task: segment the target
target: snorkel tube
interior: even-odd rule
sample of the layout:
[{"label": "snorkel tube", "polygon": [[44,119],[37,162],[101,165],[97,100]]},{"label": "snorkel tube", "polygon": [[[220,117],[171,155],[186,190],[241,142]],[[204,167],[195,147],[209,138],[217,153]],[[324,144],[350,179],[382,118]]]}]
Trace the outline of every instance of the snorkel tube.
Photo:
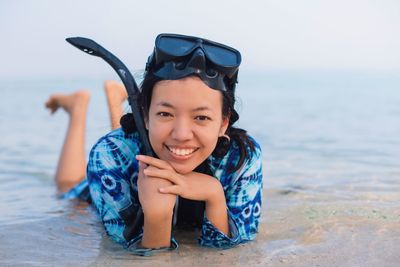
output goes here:
[{"label": "snorkel tube", "polygon": [[130,107],[131,105],[132,113],[134,119],[141,143],[143,146],[144,154],[150,156],[154,157],[154,153],[149,142],[144,123],[139,106],[138,99],[140,92],[136,83],[132,75],[126,66],[114,55],[110,52],[94,41],[90,39],[81,37],[71,37],[66,39],[67,42],[84,52],[90,55],[99,57],[106,61],[111,67],[115,70],[122,81],[127,91],[128,95],[128,100]]},{"label": "snorkel tube", "polygon": [[[65,40],[82,51],[90,55],[99,57],[106,61],[117,73],[121,79],[128,93],[128,101],[131,107],[134,120],[143,149],[144,154],[150,156],[154,157],[154,153],[149,142],[147,134],[146,134],[144,122],[139,107],[138,99],[140,92],[136,83],[132,75],[125,65],[114,55],[91,39],[80,37],[72,37]],[[119,211],[120,216],[125,222],[126,226],[123,233],[126,240],[129,241],[142,230],[144,218],[143,212],[140,205],[134,205],[132,202],[130,205]],[[136,194],[137,202],[135,203],[139,203],[138,197]]]}]

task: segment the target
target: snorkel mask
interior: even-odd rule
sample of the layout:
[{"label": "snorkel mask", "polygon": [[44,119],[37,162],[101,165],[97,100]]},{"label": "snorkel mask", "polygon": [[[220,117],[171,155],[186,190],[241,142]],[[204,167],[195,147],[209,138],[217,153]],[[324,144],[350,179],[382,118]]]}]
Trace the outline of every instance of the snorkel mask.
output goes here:
[{"label": "snorkel mask", "polygon": [[152,73],[159,78],[167,80],[177,80],[192,75],[197,75],[206,84],[211,88],[218,90],[225,91],[230,90],[234,91],[236,85],[239,66],[241,62],[241,57],[240,52],[233,48],[222,44],[205,39],[197,37],[174,34],[164,34],[157,35],[154,51],[148,59],[146,66],[146,71]]}]

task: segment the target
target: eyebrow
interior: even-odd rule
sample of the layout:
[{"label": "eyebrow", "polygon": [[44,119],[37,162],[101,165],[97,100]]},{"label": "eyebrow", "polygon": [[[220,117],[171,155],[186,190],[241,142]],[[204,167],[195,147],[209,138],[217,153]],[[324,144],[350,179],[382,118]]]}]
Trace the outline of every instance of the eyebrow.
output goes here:
[{"label": "eyebrow", "polygon": [[173,108],[175,107],[171,104],[167,102],[162,101],[158,103],[157,106],[161,106],[166,107]]},{"label": "eyebrow", "polygon": [[[176,108],[171,104],[167,102],[163,101],[160,102],[156,105],[159,106],[166,107],[174,109]],[[198,107],[192,110],[192,111],[197,112],[195,111],[199,111],[212,110],[207,106],[201,106],[199,107]]]}]

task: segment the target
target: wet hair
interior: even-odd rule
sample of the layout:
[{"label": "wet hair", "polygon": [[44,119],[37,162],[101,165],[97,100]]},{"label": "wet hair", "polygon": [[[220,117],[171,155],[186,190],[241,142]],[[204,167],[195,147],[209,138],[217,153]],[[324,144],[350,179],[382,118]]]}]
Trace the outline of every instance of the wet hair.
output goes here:
[{"label": "wet hair", "polygon": [[[226,91],[220,91],[223,97],[222,114],[223,118],[229,117],[229,124],[226,133],[231,139],[229,146],[231,146],[233,140],[237,145],[240,152],[240,157],[238,163],[233,167],[232,171],[238,170],[244,162],[250,151],[254,151],[254,144],[249,138],[246,131],[240,128],[234,127],[233,125],[239,118],[237,111],[233,108],[236,100],[235,97],[234,90],[228,90]],[[141,106],[143,118],[147,118],[150,106],[154,86],[158,82],[162,80],[162,79],[156,76],[151,72],[146,72],[140,87],[141,89],[141,93],[139,97],[139,102]],[[121,125],[125,133],[128,134],[134,132],[135,128],[132,114],[128,113],[121,118]],[[212,155],[225,155],[225,153],[220,151],[227,150],[227,147],[221,147],[218,143]]]}]

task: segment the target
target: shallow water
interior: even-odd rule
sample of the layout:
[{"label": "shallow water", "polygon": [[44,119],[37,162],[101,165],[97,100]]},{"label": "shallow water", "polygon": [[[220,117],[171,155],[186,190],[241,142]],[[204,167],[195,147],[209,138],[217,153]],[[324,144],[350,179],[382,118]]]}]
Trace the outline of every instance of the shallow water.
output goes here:
[{"label": "shallow water", "polygon": [[264,154],[264,202],[260,233],[255,241],[229,250],[217,251],[196,246],[196,232],[176,232],[180,245],[179,251],[164,253],[148,258],[133,256],[108,239],[92,207],[83,202],[58,200],[52,179],[67,123],[67,115],[60,113],[50,117],[42,106],[48,94],[60,91],[69,92],[79,88],[89,88],[92,93],[88,124],[87,149],[110,128],[100,79],[66,79],[23,81],[4,81],[0,83],[1,101],[0,112],[0,265],[59,266],[74,264],[99,266],[110,265],[127,266],[136,263],[146,266],[168,265],[215,266],[238,265],[323,266],[396,266],[400,259],[400,138],[400,75],[385,73],[270,72],[261,74],[243,73],[238,89],[240,96],[241,124],[261,143]]}]

